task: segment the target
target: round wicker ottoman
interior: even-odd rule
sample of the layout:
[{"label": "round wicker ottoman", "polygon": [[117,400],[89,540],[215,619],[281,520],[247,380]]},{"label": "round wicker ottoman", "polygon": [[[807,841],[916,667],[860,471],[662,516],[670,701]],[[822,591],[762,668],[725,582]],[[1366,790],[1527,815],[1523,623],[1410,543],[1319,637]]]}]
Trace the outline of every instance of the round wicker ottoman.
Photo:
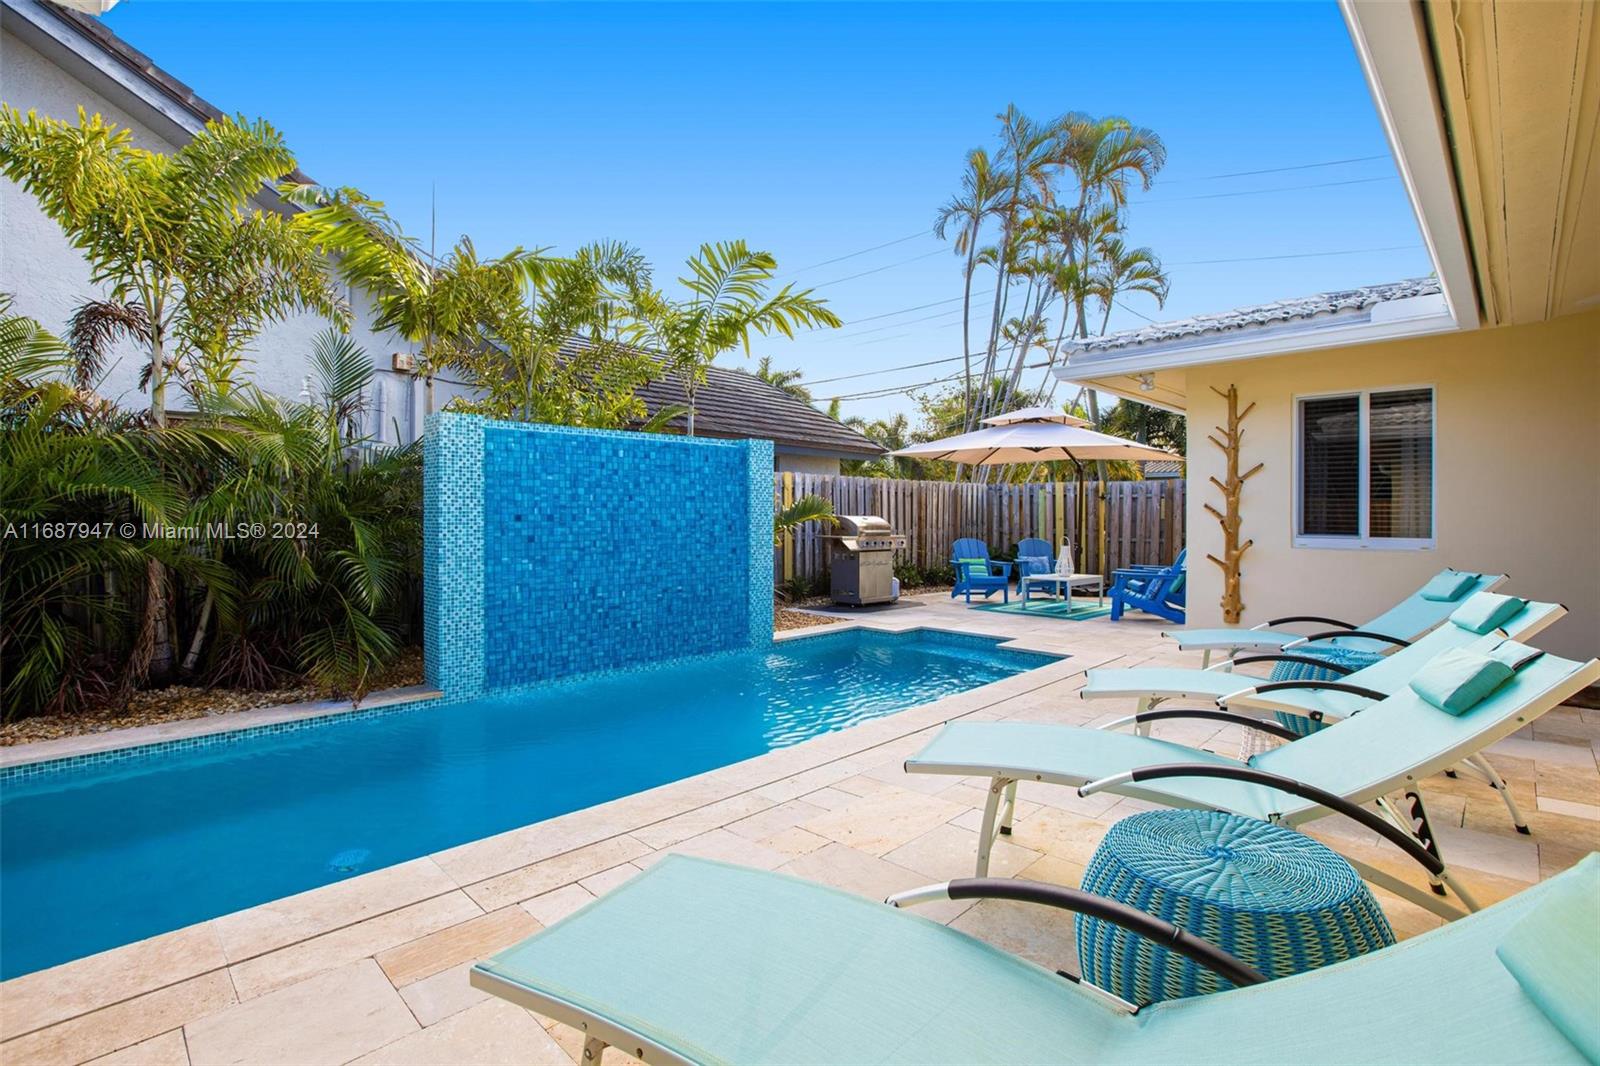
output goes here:
[{"label": "round wicker ottoman", "polygon": [[[1136,814],[1113,825],[1094,854],[1083,880],[1082,889],[1116,899],[1186,929],[1244,960],[1271,979],[1322,966],[1395,943],[1393,931],[1365,884],[1346,861],[1316,840],[1276,825],[1219,812],[1164,810]],[[1137,1005],[1231,988],[1231,983],[1156,944],[1095,918],[1076,916],[1076,942],[1083,979]]]}]

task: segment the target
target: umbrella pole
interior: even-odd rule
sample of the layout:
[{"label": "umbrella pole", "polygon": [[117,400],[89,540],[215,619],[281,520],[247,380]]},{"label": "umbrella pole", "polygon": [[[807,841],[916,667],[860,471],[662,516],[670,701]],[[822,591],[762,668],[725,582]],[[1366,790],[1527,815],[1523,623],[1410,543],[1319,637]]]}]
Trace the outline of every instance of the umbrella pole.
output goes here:
[{"label": "umbrella pole", "polygon": [[1075,533],[1081,562],[1080,572],[1087,573],[1087,505],[1084,481],[1084,469],[1081,461],[1073,459],[1076,473],[1076,484],[1075,501],[1078,514]]}]

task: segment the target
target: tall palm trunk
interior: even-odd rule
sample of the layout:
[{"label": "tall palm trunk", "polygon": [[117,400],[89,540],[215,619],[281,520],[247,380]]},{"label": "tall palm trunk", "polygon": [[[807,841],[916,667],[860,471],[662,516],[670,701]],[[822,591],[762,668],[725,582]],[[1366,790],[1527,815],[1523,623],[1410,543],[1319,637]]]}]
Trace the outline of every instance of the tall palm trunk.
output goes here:
[{"label": "tall palm trunk", "polygon": [[[146,566],[146,594],[139,636],[134,645],[122,684],[122,699],[126,699],[138,685],[149,679],[164,680],[170,675],[175,660],[170,629],[170,609],[166,568],[159,560],[149,559]],[[164,338],[163,300],[155,295],[150,303],[151,418],[157,427],[165,428],[168,420],[165,400],[167,371]]]}]

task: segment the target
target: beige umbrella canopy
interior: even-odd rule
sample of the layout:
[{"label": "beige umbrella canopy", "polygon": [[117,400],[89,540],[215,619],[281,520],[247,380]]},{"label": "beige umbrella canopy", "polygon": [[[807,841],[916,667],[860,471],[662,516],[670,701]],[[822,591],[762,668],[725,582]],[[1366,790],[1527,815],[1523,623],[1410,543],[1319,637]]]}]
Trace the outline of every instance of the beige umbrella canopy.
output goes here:
[{"label": "beige umbrella canopy", "polygon": [[955,436],[914,445],[891,453],[896,456],[946,461],[970,465],[994,465],[1056,461],[1068,461],[1077,464],[1101,460],[1116,461],[1182,460],[1182,456],[1133,441],[1097,432],[1084,425],[1058,421],[1010,421]]},{"label": "beige umbrella canopy", "polygon": [[983,419],[982,425],[1006,425],[1024,422],[1060,423],[1071,426],[1091,426],[1089,421],[1046,406],[1034,406],[1020,409]]},{"label": "beige umbrella canopy", "polygon": [[[1026,408],[985,420],[989,427],[893,451],[891,455],[980,466],[1059,461],[1073,462],[1078,476],[1078,529],[1087,529],[1088,501],[1082,485],[1084,463],[1098,461],[1183,460],[1180,455],[1089,429],[1085,420],[1046,408]],[[1105,559],[1105,526],[1103,512],[1100,527],[1101,559]],[[1079,553],[1086,562],[1087,546],[1079,544]],[[1103,507],[1104,493],[1103,485],[1098,492]]]}]

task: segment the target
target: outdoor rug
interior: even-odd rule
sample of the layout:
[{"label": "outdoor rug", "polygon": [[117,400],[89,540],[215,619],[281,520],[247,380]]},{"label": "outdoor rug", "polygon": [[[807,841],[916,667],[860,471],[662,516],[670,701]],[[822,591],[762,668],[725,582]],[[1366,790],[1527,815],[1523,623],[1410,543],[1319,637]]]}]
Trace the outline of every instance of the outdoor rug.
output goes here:
[{"label": "outdoor rug", "polygon": [[1085,598],[1054,600],[1043,600],[1035,598],[1025,612],[1020,599],[1009,604],[992,604],[981,606],[981,610],[1029,617],[1052,618],[1077,621],[1103,617],[1111,612],[1109,601],[1103,606],[1096,606],[1095,601]]}]

